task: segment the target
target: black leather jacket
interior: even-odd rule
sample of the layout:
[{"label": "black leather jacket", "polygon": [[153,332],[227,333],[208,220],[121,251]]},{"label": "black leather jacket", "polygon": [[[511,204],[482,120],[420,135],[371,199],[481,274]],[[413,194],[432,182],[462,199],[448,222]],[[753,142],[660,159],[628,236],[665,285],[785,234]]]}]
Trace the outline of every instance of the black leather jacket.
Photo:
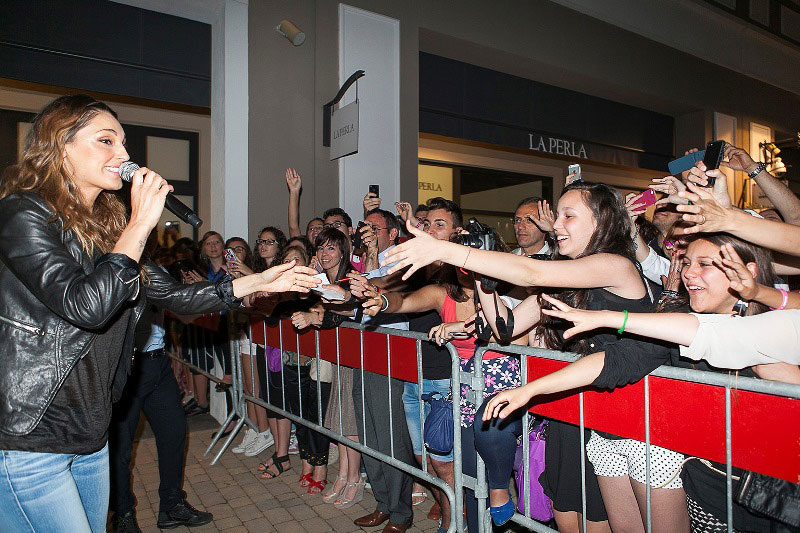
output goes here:
[{"label": "black leather jacket", "polygon": [[88,352],[95,337],[128,306],[134,307],[121,352],[110,357],[121,357],[113,385],[112,398],[115,402],[121,395],[130,370],[136,324],[144,309],[146,301],[183,314],[211,312],[226,307],[221,295],[233,292],[207,282],[190,285],[179,285],[165,272],[151,263],[144,262],[146,282],[141,281],[139,265],[124,254],[106,254],[93,259],[84,251],[71,231],[63,231],[63,224],[36,193],[19,194],[0,199],[0,367],[0,431],[10,435],[25,435],[33,430],[75,364]]}]

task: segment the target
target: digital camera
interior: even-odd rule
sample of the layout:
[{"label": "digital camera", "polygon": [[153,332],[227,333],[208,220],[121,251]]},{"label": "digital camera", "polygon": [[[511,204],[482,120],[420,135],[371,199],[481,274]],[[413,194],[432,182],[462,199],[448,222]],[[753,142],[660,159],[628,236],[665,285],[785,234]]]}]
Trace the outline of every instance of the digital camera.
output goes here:
[{"label": "digital camera", "polygon": [[463,234],[459,234],[453,239],[456,243],[478,249],[487,250],[495,250],[497,243],[497,233],[491,228],[482,224],[474,218],[470,218],[467,225],[463,228],[469,233]]}]

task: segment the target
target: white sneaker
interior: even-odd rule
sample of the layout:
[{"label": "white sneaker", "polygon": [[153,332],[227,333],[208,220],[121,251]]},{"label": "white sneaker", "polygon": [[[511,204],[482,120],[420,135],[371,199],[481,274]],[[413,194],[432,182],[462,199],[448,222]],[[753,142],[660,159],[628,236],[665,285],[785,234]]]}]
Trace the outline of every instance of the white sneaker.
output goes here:
[{"label": "white sneaker", "polygon": [[243,439],[239,445],[231,449],[232,452],[237,454],[244,453],[250,446],[258,434],[257,432],[252,429],[248,427],[245,432]]},{"label": "white sneaker", "polygon": [[297,435],[292,434],[290,438],[288,450],[288,454],[291,455],[297,455],[301,452],[299,452],[298,442],[296,436]]},{"label": "white sneaker", "polygon": [[256,456],[274,444],[274,438],[269,429],[268,429],[261,433],[256,433],[256,437],[251,443],[247,450],[243,453],[248,457]]}]

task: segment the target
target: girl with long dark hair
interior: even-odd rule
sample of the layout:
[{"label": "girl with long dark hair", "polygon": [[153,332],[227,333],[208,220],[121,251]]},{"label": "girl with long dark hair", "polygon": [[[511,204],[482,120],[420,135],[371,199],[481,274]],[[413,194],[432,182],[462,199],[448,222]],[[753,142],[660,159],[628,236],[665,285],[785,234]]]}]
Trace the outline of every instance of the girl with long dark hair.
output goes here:
[{"label": "girl with long dark hair", "polygon": [[[437,260],[520,286],[564,289],[560,295],[577,308],[649,310],[652,302],[648,289],[637,266],[630,234],[630,221],[618,194],[608,186],[600,184],[574,183],[564,189],[558,202],[557,217],[554,226],[557,248],[554,261],[538,260],[435,241],[415,229],[408,229],[417,237],[388,252],[386,261],[397,261],[389,273],[411,266],[405,278],[421,267]],[[539,481],[551,499],[560,531],[578,531],[582,518],[580,455],[586,452],[580,448],[579,427],[555,421],[548,426],[547,467]],[[522,433],[521,418],[517,416],[500,424],[474,424],[476,446],[487,465],[493,521],[503,524],[514,512],[507,485],[513,468],[513,451],[517,436]],[[515,336],[537,325],[535,336],[544,347],[589,354],[615,337],[608,335],[585,336],[565,342],[556,326],[543,316],[538,296],[530,296],[513,310],[515,328],[505,336]],[[587,459],[586,485],[587,507],[587,525],[590,531],[608,531],[608,517],[597,478]],[[496,295],[479,291],[483,312],[489,325],[496,329],[495,308],[508,324],[508,309]],[[633,496],[631,485],[612,476],[599,481],[613,493]],[[486,403],[475,416],[480,418]]]}]

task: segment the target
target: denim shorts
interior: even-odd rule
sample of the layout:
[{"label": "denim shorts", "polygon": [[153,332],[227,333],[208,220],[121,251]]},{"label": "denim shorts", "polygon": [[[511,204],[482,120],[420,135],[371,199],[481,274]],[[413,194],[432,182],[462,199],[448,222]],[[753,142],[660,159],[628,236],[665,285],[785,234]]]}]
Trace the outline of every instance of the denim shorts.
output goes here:
[{"label": "denim shorts", "polygon": [[[423,449],[423,439],[420,424],[420,415],[418,395],[418,384],[406,382],[404,386],[403,400],[407,425],[413,446],[414,454],[421,456]],[[423,394],[433,392],[439,392],[443,396],[447,397],[450,392],[451,383],[450,379],[431,380],[423,379]],[[442,456],[429,453],[430,457],[440,462],[453,462],[453,454],[452,450],[449,454]],[[425,417],[430,413],[430,404],[423,402],[425,406]]]}]

